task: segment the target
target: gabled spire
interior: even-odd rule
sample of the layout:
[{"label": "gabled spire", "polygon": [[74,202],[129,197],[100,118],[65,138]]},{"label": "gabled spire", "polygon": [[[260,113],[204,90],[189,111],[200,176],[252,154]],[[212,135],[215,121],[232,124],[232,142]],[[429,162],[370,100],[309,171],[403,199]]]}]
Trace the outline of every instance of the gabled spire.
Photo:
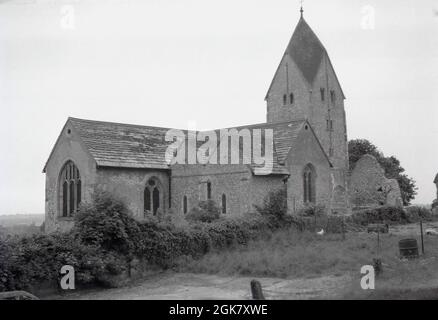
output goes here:
[{"label": "gabled spire", "polygon": [[317,73],[325,52],[325,48],[324,47],[316,35],[307,23],[303,17],[301,17],[298,23],[290,41],[285,52],[285,55],[289,55],[294,61],[303,74],[308,83],[312,84]]},{"label": "gabled spire", "polygon": [[[330,59],[324,46],[310,27],[305,20],[303,16],[303,9],[301,5],[300,12],[301,16],[287,47],[283,57],[287,56],[291,57],[303,75],[306,81],[312,86],[324,56],[326,56],[329,63],[331,65]],[[273,80],[268,90],[266,97],[267,97],[272,86]]]}]

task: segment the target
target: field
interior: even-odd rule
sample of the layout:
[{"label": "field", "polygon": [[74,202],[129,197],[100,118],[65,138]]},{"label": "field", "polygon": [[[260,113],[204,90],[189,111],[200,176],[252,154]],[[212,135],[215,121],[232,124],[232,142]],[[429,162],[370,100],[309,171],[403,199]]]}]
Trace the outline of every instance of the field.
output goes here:
[{"label": "field", "polygon": [[[330,298],[378,298],[417,297],[425,294],[438,296],[434,288],[438,288],[438,236],[424,235],[425,254],[415,260],[400,260],[399,255],[398,240],[413,237],[417,239],[421,251],[420,233],[418,223],[406,226],[392,227],[389,234],[379,234],[379,245],[377,241],[377,234],[363,232],[347,233],[345,240],[338,234],[328,234],[321,236],[311,232],[299,233],[293,230],[277,232],[270,239],[252,242],[246,247],[236,247],[226,251],[209,253],[200,260],[182,259],[178,261],[176,269],[180,272],[202,273],[229,276],[273,277],[287,279],[294,279],[326,277],[343,277],[342,289]],[[381,258],[383,265],[383,273],[376,278],[376,290],[365,291],[361,289],[360,284],[361,275],[360,270],[363,265],[372,265],[374,258]],[[432,224],[425,224],[424,228],[438,226]]]}]

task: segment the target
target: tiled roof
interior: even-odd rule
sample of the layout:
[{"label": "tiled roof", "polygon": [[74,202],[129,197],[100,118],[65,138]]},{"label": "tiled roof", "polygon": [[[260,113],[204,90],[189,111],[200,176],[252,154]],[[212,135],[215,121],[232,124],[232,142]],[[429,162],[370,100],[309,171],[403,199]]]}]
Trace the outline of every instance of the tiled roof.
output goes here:
[{"label": "tiled roof", "polygon": [[312,84],[320,65],[325,52],[325,48],[305,20],[301,17],[286,50],[285,54],[289,54],[301,71],[309,84]]},{"label": "tiled roof", "polygon": [[165,128],[125,124],[96,121],[86,120],[74,118],[69,118],[70,122],[77,131],[84,144],[99,166],[109,166],[118,167],[168,169],[168,165],[165,161],[164,155],[168,144],[165,140],[165,134],[169,129]]},{"label": "tiled roof", "polygon": [[[236,127],[237,130],[241,130],[246,128],[251,130],[254,129],[273,129],[273,137],[274,143],[273,147],[272,170],[271,174],[289,174],[289,172],[284,165],[289,152],[293,147],[299,131],[307,120],[296,120],[294,121],[279,123],[267,123],[245,126]],[[259,165],[252,162],[251,168],[255,174],[263,175],[267,173],[261,168],[266,167],[266,164]],[[264,154],[264,141],[262,140],[262,154]],[[262,133],[262,138],[264,138],[264,133]]]},{"label": "tiled roof", "polygon": [[[285,51],[284,56],[290,56],[302,73],[306,81],[311,85],[312,85],[316,76],[324,56],[326,56],[329,64],[331,65],[331,61],[325,48],[320,40],[307,23],[303,17],[301,17],[297,25]],[[274,81],[272,81],[267,94],[268,95]],[[345,96],[341,87],[341,91],[344,97]],[[335,76],[337,78],[336,73]]]},{"label": "tiled roof", "polygon": [[[84,145],[95,160],[98,166],[136,168],[168,169],[170,168],[165,159],[165,153],[168,147],[172,142],[165,141],[165,135],[169,128],[145,126],[97,121],[69,118],[68,121],[78,134]],[[252,133],[252,129],[272,129],[274,138],[272,172],[269,174],[285,174],[289,173],[284,163],[289,152],[293,147],[299,131],[307,120],[290,121],[292,122],[261,124],[233,127],[238,130],[247,129]],[[255,174],[267,174],[260,169],[265,165],[259,165],[252,162],[250,166]],[[241,142],[239,155],[242,155],[243,146]],[[215,131],[220,143],[219,129]],[[205,142],[197,142],[198,147]],[[181,130],[186,134],[188,131]],[[231,148],[231,141],[228,146]],[[264,154],[264,148],[261,153]],[[226,128],[229,130],[234,128]]]}]

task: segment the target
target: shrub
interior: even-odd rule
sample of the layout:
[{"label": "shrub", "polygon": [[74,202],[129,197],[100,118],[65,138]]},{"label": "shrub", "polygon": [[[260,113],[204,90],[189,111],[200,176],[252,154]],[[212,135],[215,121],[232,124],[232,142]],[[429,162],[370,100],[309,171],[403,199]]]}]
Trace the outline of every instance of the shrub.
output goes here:
[{"label": "shrub", "polygon": [[99,192],[95,194],[92,203],[82,205],[75,217],[75,225],[73,231],[78,240],[85,245],[97,246],[106,251],[114,251],[122,253],[126,255],[132,255],[135,250],[136,242],[140,236],[140,230],[137,223],[130,215],[128,210],[122,201],[115,199],[109,193]]},{"label": "shrub", "polygon": [[406,213],[403,208],[399,207],[391,206],[382,206],[374,208],[364,209],[353,212],[352,217],[352,221],[357,224],[362,225],[367,225],[371,223],[407,223],[408,221]]},{"label": "shrub", "polygon": [[306,217],[315,217],[322,216],[326,214],[326,210],[324,205],[314,204],[310,203],[312,204],[307,204],[306,206],[299,210],[298,215]]},{"label": "shrub", "polygon": [[192,208],[190,212],[188,213],[186,217],[189,221],[202,222],[210,223],[220,218],[220,210],[219,208],[213,200],[208,200],[206,201],[200,201],[197,207]]},{"label": "shrub", "polygon": [[[29,237],[0,239],[0,291],[22,289],[31,291],[37,285],[49,282],[56,286],[60,279],[60,270],[63,265],[70,265],[74,267],[78,287],[85,284],[113,286],[125,277],[131,260],[138,258],[150,264],[165,268],[172,267],[178,257],[189,256],[197,258],[212,250],[218,250],[238,244],[245,244],[251,240],[258,239],[277,229],[290,227],[296,223],[293,217],[285,216],[279,223],[277,210],[275,215],[262,215],[255,213],[250,216],[235,218],[219,219],[219,210],[213,201],[199,203],[200,213],[192,223],[182,227],[177,227],[168,219],[151,219],[141,222],[134,220],[122,202],[114,198],[109,194],[99,192],[93,198],[92,203],[83,204],[75,218],[76,222],[72,232],[60,234],[38,235]],[[198,221],[210,223],[196,223]]]},{"label": "shrub", "polygon": [[74,266],[77,284],[82,285],[89,284],[97,282],[97,277],[105,273],[106,267],[105,254],[95,246],[86,246],[75,240],[71,233],[63,234],[39,235],[28,237],[24,237],[20,238],[16,237],[7,239],[0,241],[0,272],[3,276],[0,280],[0,291],[9,290],[34,290],[36,285],[43,283],[50,283],[54,286],[59,283],[60,277],[60,270],[63,265],[69,265]]},{"label": "shrub", "polygon": [[261,215],[266,216],[274,217],[280,220],[286,216],[287,212],[287,192],[285,187],[278,188],[280,189],[270,191],[267,196],[263,200],[263,204],[260,206],[254,205],[255,208]]},{"label": "shrub", "polygon": [[413,222],[417,222],[421,220],[429,221],[432,220],[432,211],[429,209],[423,206],[410,206],[405,208],[406,211],[407,221],[412,223]]}]

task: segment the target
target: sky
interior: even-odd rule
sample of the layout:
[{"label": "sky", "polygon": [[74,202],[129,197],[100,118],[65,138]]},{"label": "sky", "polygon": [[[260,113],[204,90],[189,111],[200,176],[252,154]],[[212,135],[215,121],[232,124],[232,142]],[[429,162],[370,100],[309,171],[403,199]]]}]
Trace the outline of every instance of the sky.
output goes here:
[{"label": "sky", "polygon": [[[299,18],[300,0],[147,0],[62,0],[0,0],[0,214],[44,213],[45,176],[42,170],[59,133],[68,117],[178,128],[195,127],[202,130],[264,122],[266,118],[265,94]],[[430,204],[436,196],[436,189],[432,182],[438,170],[438,1],[390,0],[381,1],[343,0],[304,0],[304,17],[327,49],[346,97],[345,105],[349,139],[364,138],[378,146],[386,156],[393,155],[399,159],[407,174],[415,179],[419,190],[414,203]]]}]

